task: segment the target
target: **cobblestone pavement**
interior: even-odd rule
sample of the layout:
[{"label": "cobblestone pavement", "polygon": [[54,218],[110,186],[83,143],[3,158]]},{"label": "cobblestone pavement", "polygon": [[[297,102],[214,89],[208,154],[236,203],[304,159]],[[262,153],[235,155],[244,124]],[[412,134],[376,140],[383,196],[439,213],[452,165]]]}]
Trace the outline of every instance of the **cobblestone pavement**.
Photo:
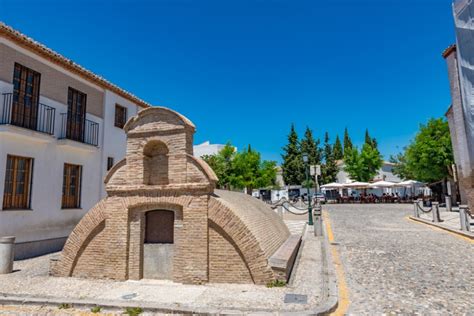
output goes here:
[{"label": "cobblestone pavement", "polygon": [[326,205],[323,209],[328,212],[338,250],[342,260],[349,289],[350,306],[348,313],[356,315],[365,314],[369,315],[388,314],[459,315],[474,315],[474,243],[420,223],[408,221],[405,217],[412,214],[412,205],[395,204],[391,205],[351,205]]},{"label": "cobblestone pavement", "polygon": [[[436,225],[450,229],[461,231],[460,215],[458,209],[452,212],[447,212],[445,208],[440,207],[440,216],[441,222],[435,224]],[[433,220],[433,216],[432,212],[426,213],[420,211],[420,218],[431,222]],[[474,232],[469,232],[463,231],[464,234],[474,236]],[[474,230],[474,223],[471,223],[471,230]],[[427,210],[426,206],[424,209]]]},{"label": "cobblestone pavement", "polygon": [[[322,302],[322,285],[323,285],[321,240],[315,237],[309,228],[305,235],[305,241],[299,255],[298,263],[293,272],[292,282],[288,286],[268,288],[265,286],[249,284],[221,284],[185,285],[163,280],[120,281],[53,277],[48,276],[49,260],[58,254],[52,254],[26,260],[14,261],[14,273],[0,276],[0,297],[33,298],[40,298],[42,302],[55,300],[51,306],[22,306],[20,310],[13,313],[15,307],[0,306],[0,315],[65,315],[82,312],[87,315],[88,310],[64,309],[59,309],[62,303],[91,301],[100,306],[117,302],[123,304],[131,303],[145,308],[150,305],[171,309],[185,309],[223,311],[230,309],[235,309],[247,312],[256,311],[301,311],[319,306]],[[286,294],[299,294],[307,296],[307,303],[288,303],[284,301]],[[297,232],[304,230],[305,221],[287,221],[292,231]]]}]

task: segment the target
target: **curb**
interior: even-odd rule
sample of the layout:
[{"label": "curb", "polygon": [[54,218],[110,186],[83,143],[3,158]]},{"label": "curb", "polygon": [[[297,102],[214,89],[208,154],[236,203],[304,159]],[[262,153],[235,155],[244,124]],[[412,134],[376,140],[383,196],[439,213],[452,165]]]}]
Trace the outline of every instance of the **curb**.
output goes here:
[{"label": "curb", "polygon": [[460,230],[458,230],[439,225],[435,223],[428,220],[423,219],[412,216],[408,216],[408,219],[418,222],[426,224],[431,226],[436,227],[449,232],[456,234],[469,239],[474,240],[474,234],[466,233]]},{"label": "curb", "polygon": [[[329,243],[325,225],[323,225],[323,231],[324,235],[321,241],[321,249],[322,261],[321,270],[323,281],[321,302],[316,306],[308,310],[298,311],[260,310],[254,311],[226,309],[200,308],[191,308],[174,304],[163,304],[159,305],[153,302],[141,301],[140,302],[132,301],[127,302],[115,300],[76,299],[66,298],[25,296],[0,293],[0,305],[42,305],[57,306],[61,304],[69,304],[73,307],[88,309],[99,306],[107,310],[115,311],[122,310],[128,307],[137,307],[142,308],[144,312],[165,313],[191,315],[248,315],[253,314],[266,315],[287,315],[291,316],[302,315],[327,315],[334,311],[338,305],[338,298],[337,277],[335,271],[334,264],[329,249]],[[304,234],[311,233],[306,226]]]},{"label": "curb", "polygon": [[339,302],[338,291],[337,278],[333,260],[329,250],[329,242],[327,233],[326,229],[326,225],[323,225],[323,240],[321,245],[322,249],[323,261],[323,277],[325,277],[325,281],[327,292],[328,299],[325,304],[318,309],[314,310],[316,315],[325,315],[330,313],[336,310]]}]

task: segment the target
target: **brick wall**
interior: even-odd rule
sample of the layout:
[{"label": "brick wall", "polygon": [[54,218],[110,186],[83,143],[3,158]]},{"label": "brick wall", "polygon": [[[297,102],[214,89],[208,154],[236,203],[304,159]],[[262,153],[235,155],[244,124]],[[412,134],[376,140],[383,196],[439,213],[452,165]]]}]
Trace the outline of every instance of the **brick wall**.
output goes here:
[{"label": "brick wall", "polygon": [[244,258],[237,246],[221,228],[211,223],[209,230],[209,281],[215,283],[253,283],[251,275]]},{"label": "brick wall", "polygon": [[[194,128],[188,120],[167,109],[161,108],[144,109],[127,124],[128,142],[126,160],[115,166],[106,177],[107,198],[98,203],[78,224],[67,241],[59,261],[52,265],[51,271],[52,275],[126,280],[143,278],[144,245],[146,212],[154,210],[168,210],[174,212],[174,240],[172,264],[172,281],[196,284],[208,282],[249,283],[265,284],[275,279],[276,275],[268,263],[268,258],[289,238],[289,231],[281,219],[264,203],[247,195],[234,192],[214,191],[216,176],[206,163],[191,156],[188,141],[193,139],[188,135],[194,133]],[[155,152],[166,157],[168,182],[149,183],[150,173],[157,168],[158,177],[163,177],[162,165],[145,168],[146,160]],[[159,144],[159,150],[147,150],[147,144]],[[161,164],[160,159],[153,164]]]}]

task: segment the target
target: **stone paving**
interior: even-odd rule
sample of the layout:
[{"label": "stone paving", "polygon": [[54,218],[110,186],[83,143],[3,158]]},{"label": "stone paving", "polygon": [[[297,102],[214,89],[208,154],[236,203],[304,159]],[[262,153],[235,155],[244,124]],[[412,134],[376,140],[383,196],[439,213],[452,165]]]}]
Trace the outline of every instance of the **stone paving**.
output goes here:
[{"label": "stone paving", "polygon": [[[322,296],[323,291],[322,287],[323,281],[321,267],[322,254],[321,239],[315,237],[309,228],[305,235],[304,241],[292,279],[289,285],[285,287],[268,288],[264,286],[241,284],[223,284],[185,285],[164,280],[148,280],[119,282],[110,280],[93,280],[73,278],[52,277],[48,276],[48,270],[49,260],[54,254],[27,260],[16,261],[14,265],[15,273],[0,276],[0,298],[13,297],[17,299],[23,297],[50,300],[49,306],[58,306],[62,303],[77,302],[93,302],[98,305],[102,303],[114,304],[114,302],[144,307],[155,306],[162,308],[177,310],[210,311],[225,311],[233,308],[247,313],[253,311],[301,311],[314,308],[324,303]],[[296,294],[307,295],[307,304],[284,303],[285,294]],[[304,221],[288,221],[289,228],[296,233],[304,230]],[[40,310],[39,315],[50,313],[46,310]],[[52,308],[56,313],[69,312]]]},{"label": "stone paving", "polygon": [[[440,208],[440,214],[441,222],[434,224],[436,225],[457,231],[461,231],[460,215],[457,208],[452,212],[447,212],[445,208]],[[420,218],[428,221],[432,223],[433,217],[431,212],[429,213],[420,212]],[[463,234],[474,237],[474,225],[471,221],[471,232],[462,231]],[[424,209],[427,210],[426,206]]]},{"label": "stone paving", "polygon": [[326,205],[322,208],[327,212],[331,221],[337,248],[343,263],[351,301],[348,313],[356,315],[401,314],[446,315],[474,315],[474,244],[453,234],[436,229],[423,224],[407,220],[406,217],[413,214],[413,206],[401,204],[377,204],[367,205],[352,204],[348,205]]}]

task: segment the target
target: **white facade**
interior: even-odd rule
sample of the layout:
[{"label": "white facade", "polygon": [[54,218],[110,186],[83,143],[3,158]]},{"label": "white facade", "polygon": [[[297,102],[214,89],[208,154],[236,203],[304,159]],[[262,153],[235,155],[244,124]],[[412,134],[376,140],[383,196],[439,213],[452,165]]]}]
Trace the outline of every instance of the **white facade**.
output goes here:
[{"label": "white facade", "polygon": [[[384,161],[382,166],[373,180],[378,181],[383,180],[391,182],[400,182],[403,180],[396,176],[392,171],[394,164],[388,161]],[[348,183],[354,181],[349,177],[348,173],[344,171],[344,165],[342,160],[338,162],[339,170],[336,177],[336,182],[341,184]]]},{"label": "white facade", "polygon": [[[112,156],[115,164],[125,156],[126,146],[126,136],[123,129],[114,126],[116,104],[127,108],[127,117],[134,116],[141,107],[130,100],[102,87],[96,83],[85,79],[38,55],[17,45],[0,34],[0,42],[13,48],[20,54],[36,61],[89,86],[103,94],[103,118],[87,113],[85,118],[99,124],[98,145],[96,146],[68,139],[60,139],[61,127],[61,114],[68,111],[67,105],[42,94],[41,84],[39,102],[55,109],[54,134],[51,135],[3,122],[0,126],[0,204],[4,198],[7,155],[26,157],[33,159],[29,209],[0,209],[0,236],[16,236],[16,255],[18,259],[61,249],[66,238],[86,212],[105,196],[103,180],[107,172],[107,158]],[[64,163],[74,164],[82,166],[80,197],[80,208],[66,209],[61,207],[63,184]],[[13,83],[0,79],[0,112],[5,104],[3,93],[13,93]]]},{"label": "white facade", "polygon": [[208,141],[203,142],[203,143],[196,145],[193,146],[194,156],[197,157],[201,157],[205,155],[215,155],[226,146],[223,144],[212,144]]}]

